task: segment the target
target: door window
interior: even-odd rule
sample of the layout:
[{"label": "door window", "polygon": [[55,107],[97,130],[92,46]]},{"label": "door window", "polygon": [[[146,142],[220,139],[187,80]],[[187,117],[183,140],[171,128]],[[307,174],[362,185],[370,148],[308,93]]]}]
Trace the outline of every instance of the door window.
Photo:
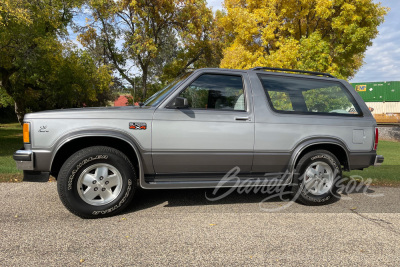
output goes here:
[{"label": "door window", "polygon": [[233,75],[209,74],[204,74],[199,77],[180,93],[180,97],[188,98],[189,108],[194,109],[230,110],[241,111],[245,111],[245,101],[242,77]]}]

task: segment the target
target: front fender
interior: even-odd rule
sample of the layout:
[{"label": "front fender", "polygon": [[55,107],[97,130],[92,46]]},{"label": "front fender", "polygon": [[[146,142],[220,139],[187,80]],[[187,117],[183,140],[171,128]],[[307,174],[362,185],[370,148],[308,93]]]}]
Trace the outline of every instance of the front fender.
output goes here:
[{"label": "front fender", "polygon": [[[118,131],[102,130],[92,130],[87,129],[68,133],[59,138],[55,144],[53,145],[49,156],[48,155],[49,168],[48,166],[49,171],[53,167],[55,158],[56,158],[57,154],[63,147],[71,142],[81,138],[95,137],[99,137],[112,138],[118,139],[126,143],[132,148],[138,161],[138,168],[139,174],[138,174],[140,185],[144,184],[144,174],[147,169],[150,173],[153,167],[152,164],[150,151],[146,151],[143,147],[141,147],[139,142],[131,136],[123,132]],[[37,166],[41,169],[46,167]]]}]

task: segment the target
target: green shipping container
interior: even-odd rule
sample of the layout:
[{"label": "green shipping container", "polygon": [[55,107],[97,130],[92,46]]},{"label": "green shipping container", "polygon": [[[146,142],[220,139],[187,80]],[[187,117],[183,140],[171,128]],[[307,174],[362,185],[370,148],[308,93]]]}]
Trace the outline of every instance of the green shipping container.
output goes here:
[{"label": "green shipping container", "polygon": [[352,85],[355,89],[358,92],[365,102],[396,102],[400,101],[400,81],[390,81],[388,82],[379,82],[357,83],[352,83]]}]

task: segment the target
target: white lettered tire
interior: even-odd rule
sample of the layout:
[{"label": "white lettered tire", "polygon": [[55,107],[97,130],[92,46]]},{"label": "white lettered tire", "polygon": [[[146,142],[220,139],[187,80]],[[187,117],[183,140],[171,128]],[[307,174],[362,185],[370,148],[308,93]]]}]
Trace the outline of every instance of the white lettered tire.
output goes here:
[{"label": "white lettered tire", "polygon": [[96,146],[83,149],[70,156],[62,166],[58,176],[57,185],[59,196],[65,207],[74,214],[82,218],[95,218],[112,216],[122,211],[132,200],[136,187],[136,175],[135,170],[132,164],[125,154],[116,149],[103,146]]},{"label": "white lettered tire", "polygon": [[342,178],[342,174],[340,162],[331,152],[324,150],[318,150],[316,151],[312,151],[304,155],[300,160],[296,167],[292,188],[293,200],[308,205],[321,205],[330,203],[338,198],[338,186]]}]

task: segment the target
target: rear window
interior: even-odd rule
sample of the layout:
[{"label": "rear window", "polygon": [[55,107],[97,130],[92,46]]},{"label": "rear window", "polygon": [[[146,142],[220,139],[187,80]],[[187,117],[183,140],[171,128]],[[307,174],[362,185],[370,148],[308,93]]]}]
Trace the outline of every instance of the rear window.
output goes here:
[{"label": "rear window", "polygon": [[361,116],[362,112],[352,96],[342,84],[338,82],[303,78],[296,78],[280,76],[276,76],[259,74],[259,77],[264,89],[269,102],[274,111],[282,113],[315,114],[354,116]]}]

